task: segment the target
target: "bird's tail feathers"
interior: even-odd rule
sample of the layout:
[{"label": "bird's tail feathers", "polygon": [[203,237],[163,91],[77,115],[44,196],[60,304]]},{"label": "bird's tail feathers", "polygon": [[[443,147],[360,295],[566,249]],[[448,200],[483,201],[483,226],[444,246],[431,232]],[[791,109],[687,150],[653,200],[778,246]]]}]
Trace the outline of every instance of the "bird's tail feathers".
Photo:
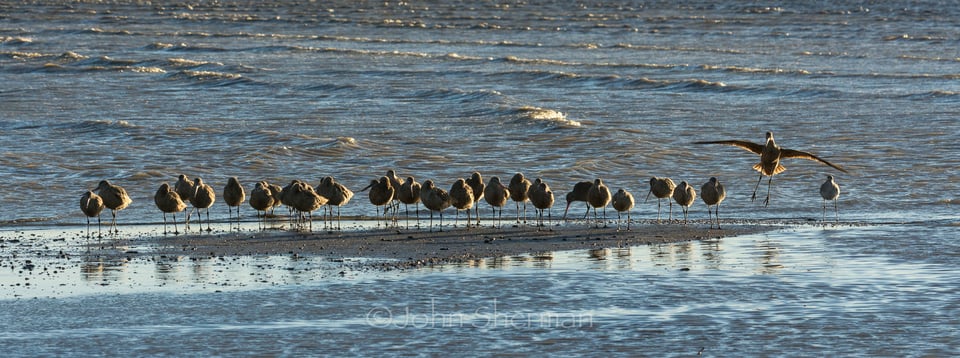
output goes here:
[{"label": "bird's tail feathers", "polygon": [[[781,173],[787,169],[783,166],[784,165],[778,163],[772,174],[767,174],[770,175],[775,175]],[[767,173],[764,173],[764,169],[761,163],[758,163],[753,166],[753,169],[757,171],[765,174]]]}]

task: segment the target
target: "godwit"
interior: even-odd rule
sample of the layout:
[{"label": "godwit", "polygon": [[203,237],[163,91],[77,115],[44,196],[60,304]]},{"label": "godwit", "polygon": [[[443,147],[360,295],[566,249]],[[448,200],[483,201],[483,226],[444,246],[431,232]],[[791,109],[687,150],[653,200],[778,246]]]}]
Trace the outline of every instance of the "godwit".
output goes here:
[{"label": "godwit", "polygon": [[650,194],[653,194],[658,200],[658,223],[660,223],[661,217],[661,199],[668,199],[669,209],[669,220],[672,220],[672,202],[670,200],[677,185],[669,178],[650,177],[650,190],[646,196],[645,203],[649,198]]},{"label": "godwit", "polygon": [[312,232],[312,212],[318,209],[327,203],[328,199],[316,193],[313,187],[304,182],[299,182],[292,187],[292,192],[290,196],[291,205],[298,213],[301,224],[304,219],[302,215],[306,212],[309,228]]},{"label": "godwit", "polygon": [[92,191],[87,190],[81,197],[80,202],[80,208],[87,218],[87,235],[89,238],[90,232],[90,217],[97,217],[98,225],[98,237],[102,236],[101,227],[100,215],[104,207],[103,199],[98,195]]},{"label": "godwit", "polygon": [[[567,203],[565,211],[562,219],[564,221],[570,206],[573,202],[578,201],[587,202],[587,194],[591,187],[592,187],[593,183],[589,181],[582,181],[575,184],[573,190],[566,194],[566,199]],[[589,212],[590,207],[588,203],[584,218],[586,218]]]},{"label": "godwit", "polygon": [[178,194],[180,196],[181,200],[188,201],[195,191],[193,182],[189,178],[189,177],[183,174],[178,175],[178,181],[174,185],[174,189]]},{"label": "godwit", "polygon": [[259,220],[259,213],[263,211],[263,219],[265,224],[266,218],[266,211],[274,206],[274,202],[275,200],[271,191],[270,186],[266,181],[261,181],[256,184],[255,187],[251,192],[251,196],[249,202],[250,206],[254,208],[258,213],[258,222]]},{"label": "godwit", "polygon": [[517,223],[520,223],[520,203],[523,202],[523,213],[524,223],[526,220],[526,201],[528,200],[527,193],[532,185],[530,181],[526,179],[522,173],[516,173],[511,179],[508,187],[511,199],[516,202],[517,214]]},{"label": "godwit", "polygon": [[588,192],[587,200],[588,204],[594,208],[596,227],[599,227],[599,220],[597,217],[597,208],[603,208],[604,213],[603,218],[606,227],[606,218],[605,209],[611,200],[611,194],[608,188],[603,183],[601,178],[595,179],[593,184]]},{"label": "godwit", "polygon": [[270,183],[264,182],[267,186],[272,197],[273,203],[271,209],[271,214],[273,214],[276,207],[283,205],[282,198],[282,194],[283,188],[277,184]]},{"label": "godwit", "polygon": [[117,212],[124,209],[132,203],[132,200],[124,188],[117,185],[112,185],[106,180],[102,180],[95,191],[97,192],[102,199],[105,207],[111,209],[112,215],[112,225],[114,232],[119,232],[116,223]]},{"label": "godwit", "polygon": [[391,180],[386,175],[377,180],[372,180],[368,186],[359,191],[362,192],[369,190],[368,196],[370,203],[376,207],[377,211],[377,215],[379,218],[379,207],[384,205],[384,220],[387,221],[387,212],[388,208],[387,205],[390,204],[394,197],[395,190],[391,183]]},{"label": "godwit", "polygon": [[720,183],[716,177],[711,177],[708,182],[701,186],[701,198],[708,208],[708,219],[712,228],[711,206],[716,206],[715,214],[716,218],[717,228],[720,229],[719,208],[720,204],[724,200],[726,195],[724,186]]},{"label": "godwit", "polygon": [[[203,231],[200,213],[200,209],[206,209],[208,227],[206,231],[212,231],[209,221],[209,209],[215,201],[215,190],[209,185],[204,183],[200,177],[194,178],[194,191],[189,200],[198,216],[197,220],[200,224],[200,230]],[[189,222],[189,218],[185,221]]]},{"label": "godwit", "polygon": [[225,202],[228,206],[228,213],[232,218],[232,207],[236,207],[238,228],[239,228],[240,214],[240,207],[246,198],[244,189],[237,178],[238,177],[230,177],[223,190],[223,197]]},{"label": "godwit", "polygon": [[469,228],[471,223],[470,214],[470,210],[474,203],[474,194],[472,188],[468,185],[464,179],[460,178],[452,185],[449,194],[451,200],[451,204],[456,210],[456,217],[454,227],[456,227],[456,224],[459,218],[459,210],[466,210],[468,215],[466,227]]},{"label": "godwit", "polygon": [[[484,190],[484,198],[487,203],[491,205],[494,214],[497,218],[498,223],[502,229],[502,211],[504,206],[506,205],[510,195],[509,189],[503,185],[499,177],[492,177]],[[500,207],[500,214],[497,215],[496,207]]]},{"label": "godwit", "polygon": [[431,214],[429,230],[432,231],[432,227],[433,211],[438,211],[440,215],[440,222],[439,231],[442,231],[442,211],[451,205],[451,196],[445,191],[443,189],[437,188],[432,180],[428,180],[423,183],[421,190],[421,201],[427,209],[429,209]]},{"label": "godwit", "polygon": [[536,187],[532,187],[528,195],[531,202],[538,212],[538,232],[541,227],[545,227],[543,220],[543,214],[546,209],[547,211],[549,224],[552,220],[552,216],[548,210],[554,205],[554,195],[547,184],[540,180]]},{"label": "godwit", "polygon": [[[398,190],[404,181],[396,174],[395,170],[391,169],[386,172],[385,176],[389,179],[391,185],[394,191]],[[398,214],[399,206],[400,202],[395,193],[391,201],[391,206],[394,212],[394,219],[395,221]]]},{"label": "godwit", "polygon": [[827,175],[826,181],[821,185],[820,189],[820,193],[823,199],[823,218],[825,221],[826,201],[829,200],[834,201],[835,206],[836,220],[839,224],[838,200],[840,192],[840,187],[835,181],[833,175]]},{"label": "godwit", "polygon": [[331,219],[333,215],[333,206],[336,206],[337,210],[337,229],[341,229],[341,221],[340,208],[349,203],[354,194],[350,189],[335,180],[330,175],[322,179],[320,184],[316,188],[316,192],[320,195],[328,199],[327,205],[329,208]]},{"label": "godwit", "polygon": [[274,194],[276,199],[279,199],[279,204],[275,203],[275,206],[279,206],[280,203],[288,208],[288,212],[291,221],[295,221],[293,215],[293,213],[295,210],[293,206],[293,188],[303,182],[297,179],[293,179],[289,184],[275,191],[275,188],[271,188],[272,193]]},{"label": "godwit", "polygon": [[627,230],[630,231],[630,211],[634,205],[634,198],[631,193],[622,188],[613,195],[612,201],[612,205],[618,213],[618,230],[620,229],[621,213],[626,212],[628,217],[627,220]]},{"label": "godwit", "polygon": [[684,224],[688,223],[687,222],[688,209],[693,203],[695,201],[696,195],[695,189],[684,181],[681,181],[680,185],[676,187],[673,193],[673,198],[678,204],[681,208],[683,212],[684,216]]},{"label": "godwit", "polygon": [[481,174],[478,172],[473,172],[470,178],[466,179],[466,183],[470,186],[473,192],[474,196],[474,205],[476,213],[477,227],[480,226],[479,201],[484,197],[485,185],[482,178]]},{"label": "godwit", "polygon": [[172,189],[168,183],[163,182],[154,195],[154,200],[156,205],[161,211],[163,215],[164,225],[164,234],[167,234],[166,221],[166,213],[172,213],[175,229],[174,234],[179,234],[176,219],[176,213],[182,211],[186,208],[186,204],[182,200],[177,192]]},{"label": "godwit", "polygon": [[421,200],[421,184],[417,182],[414,177],[408,176],[404,182],[400,187],[398,192],[396,194],[399,201],[405,205],[406,216],[409,217],[409,213],[408,204],[416,204],[416,212],[417,224],[419,227],[419,204]]},{"label": "godwit", "polygon": [[846,173],[846,170],[823,159],[811,153],[790,149],[782,148],[775,143],[774,137],[772,132],[766,132],[766,142],[762,144],[739,140],[704,141],[694,142],[694,144],[723,144],[736,146],[760,155],[760,162],[754,165],[753,168],[761,173],[751,199],[755,200],[757,191],[762,180],[763,176],[768,176],[768,190],[764,205],[768,206],[770,198],[770,190],[773,176],[787,170],[784,166],[780,164],[781,160],[787,158],[794,158],[805,159],[819,162]]}]

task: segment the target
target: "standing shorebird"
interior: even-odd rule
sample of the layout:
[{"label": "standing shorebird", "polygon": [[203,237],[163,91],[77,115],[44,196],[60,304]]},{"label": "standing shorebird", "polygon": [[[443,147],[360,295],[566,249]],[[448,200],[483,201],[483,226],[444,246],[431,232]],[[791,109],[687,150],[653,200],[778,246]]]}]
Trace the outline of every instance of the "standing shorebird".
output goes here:
[{"label": "standing shorebird", "polygon": [[466,179],[466,184],[470,186],[473,191],[474,197],[474,204],[476,216],[476,224],[478,228],[480,224],[479,201],[484,197],[485,184],[480,173],[478,172],[473,172],[470,178]]},{"label": "standing shorebird", "polygon": [[626,225],[628,232],[630,229],[630,220],[631,222],[630,211],[634,205],[634,198],[631,193],[621,188],[613,196],[612,201],[612,205],[618,213],[618,230],[620,229],[621,213],[626,211],[627,215],[627,225]]},{"label": "standing shorebird", "polygon": [[597,208],[603,208],[603,219],[606,227],[606,216],[605,212],[606,206],[611,202],[611,194],[607,186],[605,186],[600,178],[595,179],[593,184],[588,192],[587,200],[588,204],[594,208],[595,219],[596,227],[599,227],[599,221],[597,212]]},{"label": "standing shorebird", "polygon": [[848,171],[823,159],[811,153],[790,149],[782,148],[775,143],[774,137],[772,132],[766,132],[766,142],[762,144],[739,140],[704,141],[694,142],[694,144],[723,144],[736,146],[760,155],[760,162],[754,165],[753,169],[759,171],[760,175],[751,200],[755,200],[758,189],[763,176],[768,176],[768,189],[766,198],[764,202],[764,206],[768,206],[770,199],[770,190],[773,176],[787,170],[784,166],[780,164],[781,160],[787,158],[794,158],[805,159],[819,162],[845,173]]},{"label": "standing shorebird", "polygon": [[673,198],[678,204],[681,208],[683,212],[684,216],[684,224],[688,223],[687,222],[688,209],[694,202],[696,197],[696,193],[694,188],[686,183],[685,181],[681,181],[680,185],[676,187],[673,193]]},{"label": "standing shorebird", "polygon": [[[492,177],[489,182],[485,187],[483,196],[486,202],[491,205],[493,211],[493,215],[497,217],[498,223],[502,229],[502,212],[503,208],[507,203],[510,196],[509,189],[503,185],[499,177]],[[500,213],[498,217],[496,207],[500,207]]]},{"label": "standing shorebird", "polygon": [[449,195],[451,199],[451,204],[456,210],[456,217],[454,227],[456,227],[456,224],[459,218],[459,210],[466,210],[467,214],[467,222],[466,227],[469,228],[471,224],[470,211],[474,204],[474,193],[471,187],[466,182],[463,178],[459,178],[452,186],[449,192]]},{"label": "standing shorebird", "polygon": [[92,191],[87,190],[81,197],[80,202],[80,208],[87,218],[87,236],[90,237],[90,217],[97,217],[98,225],[98,237],[102,237],[100,215],[104,207],[103,199],[98,195]]},{"label": "standing shorebird", "polygon": [[[305,220],[308,225],[308,230],[312,231],[312,212],[318,209],[327,203],[328,199],[318,194],[312,186],[304,182],[298,182],[292,187],[289,200],[291,205],[298,214],[298,221],[302,224]],[[306,214],[306,219],[302,216]]]},{"label": "standing shorebird", "polygon": [[260,212],[263,211],[263,222],[265,223],[267,214],[266,211],[274,207],[274,200],[275,200],[271,191],[270,186],[266,181],[261,181],[256,184],[254,189],[252,190],[249,202],[250,206],[256,210],[258,215],[258,221],[259,223]]},{"label": "standing shorebird", "polygon": [[[385,176],[389,179],[391,185],[394,191],[398,190],[404,181],[397,175],[395,170],[391,169],[386,172]],[[394,216],[394,220],[396,220],[398,213],[400,201],[399,200],[395,192],[391,201],[391,205],[390,205],[393,210]]]},{"label": "standing shorebird", "polygon": [[[562,220],[565,220],[569,209],[572,203],[576,201],[587,202],[587,194],[592,186],[594,182],[586,181],[582,181],[575,184],[573,189],[571,192],[567,193],[565,198],[567,203]],[[585,219],[589,213],[590,206],[587,203],[587,208],[585,213],[584,218]]]},{"label": "standing shorebird", "polygon": [[433,211],[439,211],[440,219],[439,231],[442,231],[442,214],[443,210],[451,206],[451,196],[447,192],[440,188],[437,188],[432,180],[427,180],[422,184],[421,193],[421,201],[428,210],[430,210],[430,223],[429,230],[432,231]]},{"label": "standing shorebird", "polygon": [[[202,225],[200,209],[205,209],[207,218],[207,231],[212,231],[209,221],[209,209],[215,201],[215,190],[209,185],[204,183],[200,177],[194,178],[194,191],[189,200],[198,216],[197,220],[200,225],[200,231],[202,231]],[[188,214],[188,218],[186,221],[188,224],[190,214]]]},{"label": "standing shorebird", "polygon": [[337,225],[336,229],[342,229],[341,224],[341,217],[340,210],[342,206],[347,205],[352,198],[354,194],[350,189],[338,182],[331,176],[327,176],[322,179],[320,184],[316,188],[316,193],[328,199],[326,206],[327,206],[330,214],[331,222],[333,215],[333,206],[336,206],[337,210]]},{"label": "standing shorebird", "polygon": [[[282,194],[283,189],[280,185],[271,183],[264,181],[264,183],[269,190],[270,195],[272,196],[273,202],[271,208],[271,214],[275,214],[275,208],[283,205],[282,198]],[[266,219],[266,212],[264,212],[264,219]]]},{"label": "standing shorebird", "polygon": [[228,212],[230,217],[232,218],[232,208],[236,207],[238,229],[239,229],[240,215],[240,207],[246,198],[244,189],[237,178],[238,177],[230,177],[223,190],[223,197],[225,202],[228,206]]},{"label": "standing shorebird", "polygon": [[840,187],[835,181],[833,175],[827,175],[826,181],[821,185],[820,190],[821,197],[823,198],[823,218],[825,221],[826,202],[830,200],[834,201],[835,206],[836,222],[839,223],[838,199],[840,192]]},{"label": "standing shorebird", "polygon": [[526,221],[526,203],[528,199],[527,194],[532,184],[529,180],[526,179],[522,173],[516,173],[511,179],[508,187],[511,199],[516,202],[517,214],[517,223],[520,223],[520,203],[523,202],[523,220]]},{"label": "standing shorebird", "polygon": [[417,226],[419,226],[419,204],[421,200],[421,184],[417,182],[413,176],[408,176],[399,189],[396,194],[399,201],[404,204],[407,218],[409,218],[409,212],[408,205],[412,204],[416,204],[416,209]]},{"label": "standing shorebird", "polygon": [[386,222],[387,218],[388,204],[390,204],[394,198],[395,190],[391,183],[391,180],[386,175],[377,180],[372,180],[368,186],[359,191],[362,192],[369,190],[368,196],[370,203],[376,207],[377,211],[377,216],[379,219],[379,207],[384,206],[384,219]]},{"label": "standing shorebird", "polygon": [[650,189],[646,197],[645,202],[649,199],[650,194],[653,194],[658,200],[658,223],[660,223],[661,217],[661,199],[667,199],[669,206],[669,216],[668,220],[672,220],[672,201],[670,200],[677,185],[669,178],[651,177],[650,182]]},{"label": "standing shorebird", "polygon": [[719,208],[721,203],[725,198],[726,194],[724,186],[720,183],[716,177],[711,177],[708,182],[703,184],[701,187],[701,198],[708,208],[708,220],[712,229],[713,223],[711,215],[711,206],[716,206],[715,213],[716,217],[717,229],[720,229]]},{"label": "standing shorebird", "polygon": [[154,200],[156,205],[163,215],[164,225],[164,234],[167,234],[166,214],[172,212],[175,229],[173,233],[176,234],[180,234],[177,228],[176,213],[182,211],[186,208],[186,204],[182,200],[179,195],[168,183],[163,182],[154,195]]},{"label": "standing shorebird", "polygon": [[539,182],[536,187],[532,187],[528,195],[531,202],[537,211],[538,219],[537,227],[539,232],[540,227],[545,227],[543,216],[545,210],[547,211],[548,219],[548,224],[553,220],[549,210],[554,205],[554,195],[547,184],[537,179]]},{"label": "standing shorebird", "polygon": [[95,190],[102,199],[105,207],[111,209],[112,215],[112,227],[114,232],[119,233],[116,222],[117,212],[124,209],[132,203],[132,200],[124,188],[117,185],[110,184],[107,180],[102,180]]},{"label": "standing shorebird", "polygon": [[174,185],[174,189],[178,194],[183,201],[188,201],[195,191],[193,182],[189,178],[189,177],[183,174],[178,175],[178,181]]}]

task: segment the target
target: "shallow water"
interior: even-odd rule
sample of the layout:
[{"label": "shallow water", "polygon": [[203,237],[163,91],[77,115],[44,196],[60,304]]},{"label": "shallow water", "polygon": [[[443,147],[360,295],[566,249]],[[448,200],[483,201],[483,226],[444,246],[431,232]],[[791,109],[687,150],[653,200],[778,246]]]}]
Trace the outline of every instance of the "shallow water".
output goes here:
[{"label": "shallow water", "polygon": [[[356,353],[436,352],[436,346],[454,346],[465,352],[551,351],[695,354],[702,346],[706,353],[941,355],[960,345],[949,327],[955,327],[957,196],[960,180],[957,62],[958,9],[937,2],[821,3],[765,7],[739,1],[675,3],[431,2],[221,2],[190,5],[160,2],[149,5],[43,1],[0,5],[0,186],[0,221],[8,232],[68,232],[55,245],[73,246],[85,220],[76,207],[80,194],[105,178],[128,189],[135,202],[118,217],[122,227],[151,227],[163,223],[151,199],[155,188],[182,173],[202,177],[219,191],[228,176],[238,176],[248,189],[258,180],[284,183],[297,177],[315,183],[328,174],[356,190],[388,169],[447,185],[475,170],[505,179],[517,171],[546,180],[557,194],[557,206],[574,182],[602,177],[609,186],[645,196],[649,176],[667,176],[699,185],[716,175],[728,188],[721,215],[729,220],[817,221],[823,214],[817,189],[827,173],[841,184],[840,226],[808,226],[764,236],[726,239],[717,246],[696,243],[609,253],[600,261],[583,252],[554,253],[552,259],[496,260],[479,268],[445,267],[425,272],[339,277],[339,263],[320,258],[237,258],[251,271],[219,272],[217,260],[101,263],[73,253],[53,279],[36,272],[28,290],[18,267],[0,267],[4,301],[4,340],[23,348],[22,354],[102,354],[102,341],[120,339],[129,352],[209,353],[214,347],[277,354],[326,349]],[[364,317],[374,307],[423,311],[432,298],[444,313],[470,312],[496,303],[508,313],[591,314],[594,327],[572,329],[483,327],[423,329],[375,328]],[[749,200],[757,180],[753,155],[735,147],[693,146],[689,142],[722,139],[760,140],[769,129],[784,147],[811,151],[850,170],[848,175],[809,161],[791,160],[773,182],[770,207]],[[342,210],[345,216],[370,216],[374,213],[362,192]],[[657,215],[653,202],[636,206],[633,218],[650,219]],[[215,221],[227,217],[221,200],[211,211]],[[690,211],[698,221],[707,217],[699,202]],[[244,206],[245,226],[255,221],[252,210]],[[277,278],[274,284],[256,283],[261,274]],[[9,255],[16,243],[4,242],[0,256]],[[186,343],[170,348],[170,338]]]},{"label": "shallow water", "polygon": [[[610,352],[620,355],[724,355],[741,354],[800,355],[811,352],[833,355],[883,355],[904,356],[949,354],[960,339],[951,327],[958,325],[958,272],[948,264],[925,263],[882,253],[862,253],[846,235],[864,230],[881,237],[914,227],[874,226],[857,229],[801,226],[776,232],[710,241],[582,251],[554,252],[490,259],[405,272],[387,272],[343,269],[323,258],[257,257],[174,261],[138,260],[96,270],[68,268],[63,277],[83,280],[58,289],[42,291],[59,297],[0,301],[6,326],[0,340],[21,355],[125,353],[136,354],[292,354],[296,352],[376,354],[410,352],[427,355],[449,352],[476,353]],[[105,347],[97,342],[120,342]]]}]

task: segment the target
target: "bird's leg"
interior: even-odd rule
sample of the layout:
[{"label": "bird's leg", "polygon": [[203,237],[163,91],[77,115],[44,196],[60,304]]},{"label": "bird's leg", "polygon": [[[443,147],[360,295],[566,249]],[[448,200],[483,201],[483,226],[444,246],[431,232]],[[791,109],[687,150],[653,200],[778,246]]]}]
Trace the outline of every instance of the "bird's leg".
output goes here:
[{"label": "bird's leg", "polygon": [[209,212],[209,208],[206,209],[207,230],[208,232],[212,231],[211,227],[210,226]]},{"label": "bird's leg", "polygon": [[631,215],[629,211],[627,213],[628,218],[627,219],[627,231],[630,231],[630,227]]},{"label": "bird's leg", "polygon": [[604,227],[608,227],[607,222],[606,212],[605,210],[606,206],[604,206],[603,211],[603,217]]},{"label": "bird's leg", "polygon": [[751,198],[751,201],[755,201],[757,191],[762,180],[763,175],[761,171],[760,177],[759,175],[758,181],[755,187],[755,189]]},{"label": "bird's leg", "polygon": [[597,216],[597,208],[593,208],[593,226],[596,227],[600,227],[600,217]]},{"label": "bird's leg", "polygon": [[516,206],[516,211],[517,219],[516,221],[518,225],[520,222],[520,204],[519,202],[515,202]]},{"label": "bird's leg", "polygon": [[467,211],[467,216],[468,222],[467,220],[466,228],[470,229],[472,220],[471,217],[471,213],[469,209]]},{"label": "bird's leg", "polygon": [[718,203],[716,211],[717,219],[718,229],[721,229],[720,225],[719,212],[719,203]]},{"label": "bird's leg", "polygon": [[835,199],[835,208],[836,218],[836,222],[839,223],[839,218],[838,203],[838,199]]},{"label": "bird's leg", "polygon": [[764,206],[766,207],[769,205],[770,197],[770,192],[772,184],[772,177],[774,176],[770,176],[768,180],[768,189],[766,198],[764,202]]},{"label": "bird's leg", "polygon": [[660,224],[661,222],[661,199],[658,198],[658,218],[657,223]]},{"label": "bird's leg", "polygon": [[825,222],[825,217],[826,203],[826,199],[822,199],[822,221]]}]

